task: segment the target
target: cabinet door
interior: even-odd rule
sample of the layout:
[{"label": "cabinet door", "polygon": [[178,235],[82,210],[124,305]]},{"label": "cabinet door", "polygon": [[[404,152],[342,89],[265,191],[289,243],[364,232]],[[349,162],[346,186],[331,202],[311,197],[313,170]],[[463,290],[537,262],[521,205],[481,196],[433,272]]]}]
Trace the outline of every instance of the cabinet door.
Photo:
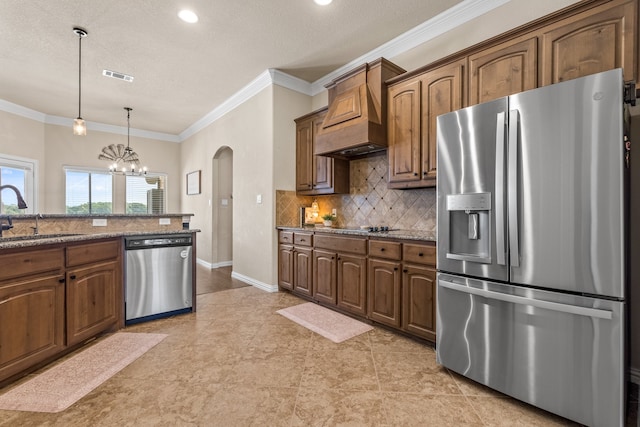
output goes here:
[{"label": "cabinet door", "polygon": [[366,287],[367,283],[366,266],[366,258],[362,256],[352,255],[338,254],[338,271],[337,288],[338,292],[337,299],[337,306],[354,314],[366,315]]},{"label": "cabinet door", "polygon": [[636,2],[614,1],[592,9],[559,22],[543,29],[542,40],[542,85],[547,85],[617,68],[623,68],[625,81],[637,80],[637,57],[638,43],[635,32],[637,16]]},{"label": "cabinet door", "polygon": [[312,119],[306,119],[296,123],[296,191],[307,191],[312,190],[313,186],[313,123]]},{"label": "cabinet door", "polygon": [[34,365],[56,354],[65,348],[64,338],[65,306],[65,284],[64,276],[58,275],[41,278],[0,286],[0,344],[0,381]]},{"label": "cabinet door", "polygon": [[469,106],[517,93],[537,87],[537,36],[524,40],[511,40],[469,56]]},{"label": "cabinet door", "polygon": [[402,329],[413,334],[435,342],[436,313],[435,288],[436,271],[434,269],[420,266],[405,265],[403,270],[402,281]]},{"label": "cabinet door", "polygon": [[301,295],[312,296],[312,280],[313,279],[312,268],[313,264],[312,255],[313,250],[309,249],[296,247],[294,253],[294,284],[293,291]]},{"label": "cabinet door", "polygon": [[105,263],[72,269],[67,272],[67,344],[72,345],[106,330],[117,322],[119,313],[118,306],[121,294],[119,287],[121,274],[120,262],[114,261]]},{"label": "cabinet door", "polygon": [[421,180],[420,171],[420,140],[421,131],[420,126],[421,80],[417,77],[390,87],[388,91],[388,139],[389,183],[416,181]]},{"label": "cabinet door", "polygon": [[313,253],[313,293],[314,299],[330,304],[336,305],[337,301],[337,256],[334,252],[330,252],[316,249]]},{"label": "cabinet door", "polygon": [[428,72],[424,75],[422,85],[422,127],[421,142],[422,162],[421,166],[423,185],[435,185],[437,156],[436,152],[437,142],[437,116],[463,108],[463,81],[464,61],[459,61],[438,68]]},{"label": "cabinet door", "polygon": [[401,326],[400,309],[401,293],[400,295],[401,286],[400,263],[398,262],[374,259],[369,259],[368,270],[368,313],[370,319],[387,325],[399,328]]},{"label": "cabinet door", "polygon": [[294,254],[292,246],[280,245],[279,249],[278,266],[279,264],[278,279],[278,283],[281,288],[289,290],[293,290],[294,276]]},{"label": "cabinet door", "polygon": [[[333,187],[333,165],[334,161],[332,158],[324,156],[317,156],[313,154],[314,146],[312,148],[310,155],[312,158],[312,183],[314,189],[329,189]],[[326,111],[315,115],[312,121],[312,139],[315,145],[315,137],[322,126],[323,120],[326,115]]]}]

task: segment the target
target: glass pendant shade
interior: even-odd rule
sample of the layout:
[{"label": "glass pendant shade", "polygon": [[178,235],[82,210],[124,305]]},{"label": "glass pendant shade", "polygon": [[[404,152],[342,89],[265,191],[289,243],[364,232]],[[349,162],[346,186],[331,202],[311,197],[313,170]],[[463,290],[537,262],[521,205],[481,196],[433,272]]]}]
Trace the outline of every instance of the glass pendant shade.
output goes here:
[{"label": "glass pendant shade", "polygon": [[74,120],[73,127],[73,134],[79,136],[86,136],[86,125],[84,120],[80,117],[79,117]]}]

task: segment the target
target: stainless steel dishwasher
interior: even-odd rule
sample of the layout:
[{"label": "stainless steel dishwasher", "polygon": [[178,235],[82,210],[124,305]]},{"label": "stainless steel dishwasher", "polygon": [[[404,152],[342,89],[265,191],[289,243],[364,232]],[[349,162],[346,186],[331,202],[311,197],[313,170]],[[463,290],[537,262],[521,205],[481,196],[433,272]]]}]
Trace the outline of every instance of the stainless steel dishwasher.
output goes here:
[{"label": "stainless steel dishwasher", "polygon": [[131,324],[182,313],[191,312],[193,308],[193,243],[191,234],[175,234],[171,235],[153,235],[125,237],[126,265],[126,273],[125,324]]}]

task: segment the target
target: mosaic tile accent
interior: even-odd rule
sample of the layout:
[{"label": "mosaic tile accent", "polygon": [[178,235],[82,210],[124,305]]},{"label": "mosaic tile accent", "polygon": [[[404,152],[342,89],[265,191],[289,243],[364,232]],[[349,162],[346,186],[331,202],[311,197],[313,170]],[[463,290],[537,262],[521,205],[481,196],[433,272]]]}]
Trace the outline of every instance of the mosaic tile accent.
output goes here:
[{"label": "mosaic tile accent", "polygon": [[276,225],[294,227],[299,225],[298,215],[299,207],[308,206],[316,199],[319,205],[320,216],[336,208],[338,216],[335,226],[345,228],[357,228],[368,225],[386,225],[394,229],[436,231],[436,188],[399,190],[387,189],[388,161],[386,153],[350,162],[350,193],[342,195],[316,196],[297,196],[295,191],[276,190]]}]

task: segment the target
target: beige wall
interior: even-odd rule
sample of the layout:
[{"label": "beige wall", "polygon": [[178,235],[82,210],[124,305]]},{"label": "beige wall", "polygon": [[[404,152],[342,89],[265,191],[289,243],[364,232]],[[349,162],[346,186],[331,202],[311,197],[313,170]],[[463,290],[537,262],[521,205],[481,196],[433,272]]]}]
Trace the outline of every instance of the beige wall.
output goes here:
[{"label": "beige wall", "polygon": [[44,197],[46,189],[45,182],[46,161],[45,160],[45,127],[44,123],[33,120],[2,111],[0,111],[0,154],[5,154],[16,157],[26,158],[37,161],[37,174],[35,183],[37,194],[35,205],[30,207],[34,213],[39,211],[44,212]]},{"label": "beige wall", "polygon": [[[196,196],[186,196],[183,200],[183,210],[195,213],[191,226],[202,230],[204,236],[212,236],[209,240],[204,238],[198,246],[198,258],[212,264],[217,262],[213,257],[213,245],[217,245],[218,236],[213,228],[213,211],[210,201],[213,197],[212,170],[211,166],[213,157],[220,147],[227,146],[233,150],[233,270],[234,274],[266,286],[275,286],[277,278],[277,253],[275,249],[275,182],[295,183],[295,130],[293,118],[303,114],[310,103],[308,97],[277,86],[270,86],[182,143],[183,171],[202,170],[203,192]],[[262,196],[262,203],[257,203],[257,195]]]}]

